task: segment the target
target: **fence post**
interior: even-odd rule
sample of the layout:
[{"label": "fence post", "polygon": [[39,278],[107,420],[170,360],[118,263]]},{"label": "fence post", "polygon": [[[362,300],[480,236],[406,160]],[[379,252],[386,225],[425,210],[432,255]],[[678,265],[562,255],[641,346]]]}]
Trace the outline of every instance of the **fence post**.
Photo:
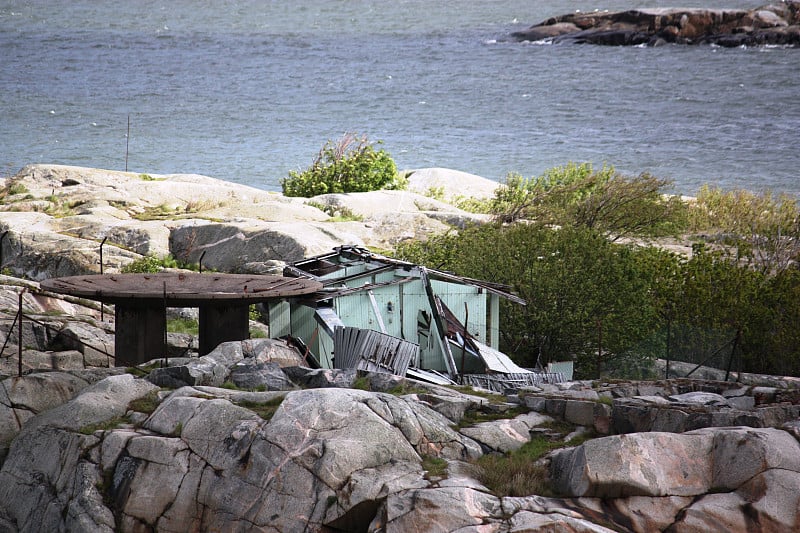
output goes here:
[{"label": "fence post", "polygon": [[0,237],[0,269],[2,269],[3,263],[3,252],[2,248],[3,242],[7,236],[9,232],[9,230],[5,230]]},{"label": "fence post", "polygon": [[671,324],[671,318],[668,317],[666,327],[666,352],[665,356],[666,358],[665,379],[669,379],[670,366],[670,362]]},{"label": "fence post", "polygon": [[[103,247],[107,239],[105,235],[100,244],[100,273],[102,276],[104,272],[104,268],[103,264],[104,262],[103,255]],[[100,303],[101,318],[101,322],[105,321],[104,320],[104,305],[102,301]]]},{"label": "fence post", "polygon": [[107,239],[106,235],[102,240],[100,244],[100,273],[101,275],[104,273],[104,269],[103,262],[104,264],[103,255],[103,247]]},{"label": "fence post", "polygon": [[23,316],[23,296],[27,289],[28,288],[23,288],[20,292],[18,298],[18,324],[17,322],[18,330],[18,377],[22,377],[22,363],[23,341],[23,330],[22,326]]},{"label": "fence post", "polygon": [[741,332],[741,328],[738,328],[737,331],[730,354],[728,362],[724,381],[728,381],[729,376],[732,364],[732,362],[735,352],[740,340]]}]

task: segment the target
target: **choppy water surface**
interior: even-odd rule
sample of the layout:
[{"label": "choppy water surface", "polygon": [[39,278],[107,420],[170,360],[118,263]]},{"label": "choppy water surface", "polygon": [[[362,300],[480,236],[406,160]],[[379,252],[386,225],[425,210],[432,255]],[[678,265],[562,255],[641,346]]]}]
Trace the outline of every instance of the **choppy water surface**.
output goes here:
[{"label": "choppy water surface", "polygon": [[[693,193],[701,183],[800,193],[800,50],[776,48],[727,49],[704,47],[616,48],[505,42],[502,38],[512,31],[573,10],[616,9],[666,5],[662,2],[512,1],[503,2],[349,1],[100,1],[0,1],[0,172],[7,176],[26,163],[41,162],[124,169],[127,143],[129,170],[154,173],[194,172],[276,191],[289,170],[307,167],[325,140],[354,130],[382,140],[401,168],[450,167],[500,180],[511,170],[530,176],[569,161],[607,162],[629,174],[645,172],[674,179],[679,192]],[[762,2],[680,1],[681,6],[750,8]],[[130,139],[126,139],[128,116],[131,123]]]}]

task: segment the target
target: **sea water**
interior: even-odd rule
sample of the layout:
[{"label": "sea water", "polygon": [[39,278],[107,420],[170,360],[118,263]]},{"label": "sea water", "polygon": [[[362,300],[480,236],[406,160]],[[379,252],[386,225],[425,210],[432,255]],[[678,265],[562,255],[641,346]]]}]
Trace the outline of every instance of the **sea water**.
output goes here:
[{"label": "sea water", "polygon": [[[307,168],[325,141],[351,131],[365,134],[393,156],[400,168],[449,167],[500,181],[511,171],[529,177],[570,161],[612,165],[629,176],[645,172],[674,181],[676,193],[693,194],[702,183],[800,194],[800,49],[762,47],[728,49],[708,46],[612,47],[512,42],[507,35],[553,16],[579,10],[613,10],[673,5],[654,1],[464,0],[432,2],[426,0],[204,1],[0,0],[0,174],[7,177],[28,163],[55,163],[154,173],[197,173],[275,191],[289,171]],[[763,1],[680,0],[681,7],[753,8]]]}]

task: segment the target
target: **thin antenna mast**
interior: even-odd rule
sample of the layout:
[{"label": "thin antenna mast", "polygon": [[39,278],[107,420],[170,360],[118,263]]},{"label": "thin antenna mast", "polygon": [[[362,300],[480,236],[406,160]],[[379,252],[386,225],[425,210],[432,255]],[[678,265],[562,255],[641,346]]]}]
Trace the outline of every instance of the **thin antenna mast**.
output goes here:
[{"label": "thin antenna mast", "polygon": [[129,149],[130,127],[130,116],[128,113],[127,122],[126,144],[125,163],[125,170],[127,173],[128,169],[128,157]]}]

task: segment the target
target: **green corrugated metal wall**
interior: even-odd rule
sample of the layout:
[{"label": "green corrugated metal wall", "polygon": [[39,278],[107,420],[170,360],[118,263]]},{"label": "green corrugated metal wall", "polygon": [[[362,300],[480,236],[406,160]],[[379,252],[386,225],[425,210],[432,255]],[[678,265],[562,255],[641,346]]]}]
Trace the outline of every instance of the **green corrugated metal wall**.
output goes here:
[{"label": "green corrugated metal wall", "polygon": [[486,293],[478,293],[478,288],[471,286],[458,284],[436,280],[431,281],[434,292],[458,319],[462,324],[467,319],[464,305],[466,301],[468,308],[468,324],[466,324],[467,331],[478,339],[481,343],[487,344],[486,327],[487,308],[486,303]]},{"label": "green corrugated metal wall", "polygon": [[[376,307],[381,316],[387,333],[412,342],[419,343],[417,318],[421,309],[432,316],[432,312],[427,293],[421,279],[414,279],[404,283],[372,288],[376,306],[372,305],[368,290],[336,297],[333,302],[334,309],[344,325],[381,331],[376,315]],[[465,317],[464,301],[469,309],[468,331],[480,341],[497,349],[498,298],[475,287],[438,280],[430,280],[434,292],[462,323]],[[291,308],[291,334],[302,339],[318,357],[323,367],[332,368],[333,341],[316,322],[313,309],[293,304]],[[447,371],[439,342],[433,341],[428,349],[421,347],[419,367]],[[368,282],[372,284],[393,281],[408,274],[404,272],[388,271],[347,281],[346,286],[359,287]],[[276,331],[286,330],[288,319],[286,306],[270,306],[270,320],[276,324]],[[363,265],[348,266],[348,274],[363,271]],[[487,307],[490,314],[487,325]],[[438,337],[436,332],[432,330],[431,335]]]}]

